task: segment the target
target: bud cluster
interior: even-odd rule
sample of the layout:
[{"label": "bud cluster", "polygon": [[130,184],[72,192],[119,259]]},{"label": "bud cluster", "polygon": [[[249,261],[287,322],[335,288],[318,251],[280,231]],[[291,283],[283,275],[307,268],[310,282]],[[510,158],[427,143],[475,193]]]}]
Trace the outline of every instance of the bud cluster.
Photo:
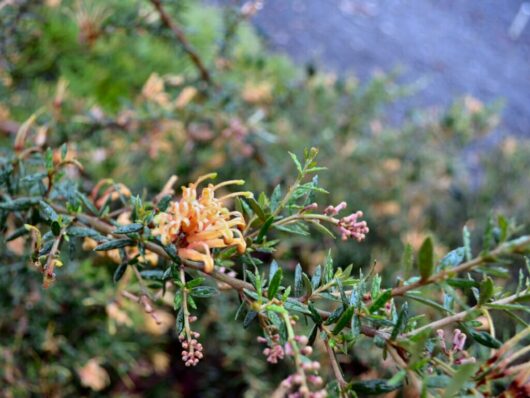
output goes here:
[{"label": "bud cluster", "polygon": [[[359,221],[359,218],[363,217],[363,211],[358,211],[347,216],[340,218],[337,223],[340,232],[343,240],[350,238],[356,239],[359,242],[365,239],[366,235],[369,231],[369,229],[366,221]],[[347,202],[342,202],[336,206],[329,206],[324,210],[324,214],[328,216],[334,216],[347,207]]]},{"label": "bud cluster", "polygon": [[[197,339],[200,337],[200,333],[194,331],[190,331],[188,335],[184,334],[184,333],[179,336],[179,340],[181,343],[183,349],[181,353],[182,359],[187,367],[194,366],[198,364],[199,360],[203,358],[203,347],[201,343],[199,343]],[[197,316],[189,316],[189,322],[193,322],[197,320]]]},{"label": "bud cluster", "polygon": [[[294,336],[294,342],[286,342],[283,346],[279,343],[280,337],[278,334],[272,334],[269,341],[263,337],[258,337],[258,343],[268,343],[270,345],[262,351],[266,356],[269,363],[275,364],[286,356],[290,356],[296,361],[297,351],[303,356],[300,367],[297,370],[282,381],[281,385],[285,390],[290,392],[286,396],[290,398],[323,398],[328,395],[324,387],[323,389],[324,382],[322,378],[318,373],[320,369],[320,363],[316,361],[312,361],[306,358],[313,353],[312,347],[308,345],[308,338],[303,335]],[[297,347],[292,347],[294,343]]]},{"label": "bud cluster", "polygon": [[453,364],[458,365],[469,363],[475,363],[476,359],[467,352],[464,348],[467,337],[465,333],[461,332],[461,330],[457,329],[454,330],[452,341],[452,345],[451,349],[448,349],[446,342],[444,330],[438,329],[436,332],[438,336],[439,343],[443,353],[448,357]]}]

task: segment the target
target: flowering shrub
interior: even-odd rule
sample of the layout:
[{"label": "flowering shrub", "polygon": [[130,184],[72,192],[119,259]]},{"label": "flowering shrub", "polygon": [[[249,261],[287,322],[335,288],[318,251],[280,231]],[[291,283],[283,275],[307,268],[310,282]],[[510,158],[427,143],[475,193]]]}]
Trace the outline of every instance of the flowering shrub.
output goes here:
[{"label": "flowering shrub", "polygon": [[[283,58],[266,52],[245,21],[260,8],[260,1],[225,10],[224,16],[208,8],[153,0],[127,2],[18,2],[0,9],[6,31],[0,46],[4,59],[0,65],[0,154],[0,257],[5,266],[0,274],[0,304],[5,313],[0,322],[0,384],[8,396],[125,395],[149,391],[149,395],[254,396],[364,396],[384,393],[407,396],[528,396],[528,268],[523,257],[530,251],[526,230],[500,213],[527,218],[528,146],[510,137],[469,167],[461,150],[496,126],[495,108],[468,97],[440,114],[422,112],[396,127],[387,122],[380,110],[406,90],[384,74],[363,85],[312,70],[304,73]],[[318,165],[316,148],[300,153],[300,141],[319,145],[319,158],[329,171]]]},{"label": "flowering shrub", "polygon": [[[243,181],[210,182],[198,195],[199,184],[216,176],[209,174],[182,188],[182,196],[176,199],[173,190],[174,178],[151,200],[123,194],[129,192],[123,185],[114,184],[115,191],[108,191],[104,202],[90,200],[64,172],[83,167],[72,158],[69,162],[66,146],[54,160],[53,151],[29,145],[23,129],[15,139],[14,151],[2,164],[2,201],[0,205],[3,224],[12,225],[5,241],[22,238],[30,250],[33,268],[41,272],[44,287],[54,288],[54,282],[67,260],[64,246],[77,247],[78,241],[90,238],[97,242],[94,252],[119,251],[120,262],[113,277],[115,284],[130,273],[127,285],[121,287],[121,295],[140,306],[157,324],[162,324],[156,307],[168,296],[173,297],[177,333],[182,349],[181,356],[186,366],[197,366],[207,353],[200,342],[201,334],[190,327],[201,315],[196,301],[217,295],[220,291],[205,278],[223,283],[223,290],[234,290],[241,301],[236,316],[246,329],[255,321],[261,330],[258,342],[266,345],[263,359],[272,364],[290,360],[294,370],[280,384],[274,394],[295,397],[313,397],[376,394],[404,388],[411,394],[446,395],[473,391],[486,397],[498,390],[499,380],[504,387],[503,397],[524,396],[529,393],[528,364],[516,361],[529,350],[518,345],[530,331],[527,326],[503,341],[496,334],[492,312],[527,312],[524,302],[530,298],[530,282],[521,274],[516,290],[510,292],[496,288],[493,279],[510,255],[530,253],[530,236],[511,239],[515,226],[502,217],[487,230],[480,255],[473,257],[468,230],[464,230],[464,244],[436,261],[431,237],[424,241],[417,255],[417,270],[413,269],[413,253],[408,247],[403,264],[412,275],[395,283],[383,283],[382,278],[372,270],[366,275],[352,275],[352,267],[334,269],[331,255],[309,275],[298,264],[292,279],[287,277],[287,270],[274,260],[268,266],[261,255],[273,252],[284,234],[293,234],[310,226],[320,233],[335,235],[327,226],[335,226],[343,239],[352,238],[360,243],[369,231],[360,211],[339,219],[335,218],[348,204],[322,206],[320,196],[327,193],[312,176],[324,169],[316,164],[317,149],[306,150],[302,162],[292,153],[298,176],[286,191],[279,185],[270,197],[262,192],[257,200],[248,192],[227,193],[217,198],[216,193]],[[348,381],[340,367],[339,353],[348,354],[364,336],[391,358],[389,379]],[[79,372],[83,382],[97,390],[104,387],[106,376],[91,384],[83,374],[101,374],[97,360],[92,360]],[[325,379],[320,374],[323,365],[312,357],[315,349],[324,349],[333,376]],[[438,310],[441,315],[430,321],[424,314],[413,315],[414,302]],[[118,217],[130,212],[130,222],[119,224]],[[453,335],[451,349],[445,341],[446,329]],[[154,264],[145,260],[150,252],[156,254]],[[477,346],[465,347],[468,336]],[[229,210],[227,200],[232,200],[235,210]],[[435,297],[441,294],[443,303]]]}]

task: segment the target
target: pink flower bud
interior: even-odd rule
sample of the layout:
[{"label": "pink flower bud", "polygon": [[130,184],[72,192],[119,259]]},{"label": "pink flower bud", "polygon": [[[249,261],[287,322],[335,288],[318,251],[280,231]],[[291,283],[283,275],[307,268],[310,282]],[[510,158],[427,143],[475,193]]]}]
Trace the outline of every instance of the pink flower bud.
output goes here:
[{"label": "pink flower bud", "polygon": [[307,345],[308,341],[308,338],[304,335],[300,335],[302,336],[296,336],[295,339],[298,342],[303,346]]}]

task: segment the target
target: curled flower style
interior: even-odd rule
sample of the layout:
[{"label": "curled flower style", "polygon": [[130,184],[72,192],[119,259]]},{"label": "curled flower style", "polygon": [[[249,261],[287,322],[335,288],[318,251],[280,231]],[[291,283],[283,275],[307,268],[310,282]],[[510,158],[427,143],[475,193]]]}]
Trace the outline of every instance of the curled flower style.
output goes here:
[{"label": "curled flower style", "polygon": [[208,184],[198,195],[198,187],[200,183],[209,178],[213,178],[217,175],[213,173],[200,177],[197,181],[186,186],[182,187],[182,197],[177,201],[171,202],[166,211],[158,214],[155,218],[156,227],[153,231],[154,236],[159,236],[164,245],[172,243],[176,245],[180,257],[187,260],[204,262],[204,272],[212,272],[214,268],[214,261],[210,249],[236,246],[239,253],[243,253],[246,249],[246,243],[241,231],[245,228],[245,220],[240,212],[230,210],[223,205],[227,199],[239,196],[252,196],[251,192],[235,192],[216,199],[215,193],[219,188],[231,185],[240,185],[245,182],[241,180],[234,180],[226,181],[216,185]]}]

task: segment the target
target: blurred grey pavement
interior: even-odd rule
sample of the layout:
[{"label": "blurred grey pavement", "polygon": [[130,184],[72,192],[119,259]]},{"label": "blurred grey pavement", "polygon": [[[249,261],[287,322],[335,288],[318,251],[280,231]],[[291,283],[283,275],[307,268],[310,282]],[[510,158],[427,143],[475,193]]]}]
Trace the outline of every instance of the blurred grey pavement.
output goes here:
[{"label": "blurred grey pavement", "polygon": [[507,33],[523,1],[513,0],[265,0],[264,7],[252,21],[274,49],[286,53],[300,63],[312,62],[325,69],[340,72],[352,72],[365,81],[375,70],[390,71],[399,68],[404,82],[422,81],[421,90],[407,104],[424,107],[447,104],[456,97],[468,94],[486,102],[504,98],[503,129],[530,138],[530,22],[515,41]]}]

